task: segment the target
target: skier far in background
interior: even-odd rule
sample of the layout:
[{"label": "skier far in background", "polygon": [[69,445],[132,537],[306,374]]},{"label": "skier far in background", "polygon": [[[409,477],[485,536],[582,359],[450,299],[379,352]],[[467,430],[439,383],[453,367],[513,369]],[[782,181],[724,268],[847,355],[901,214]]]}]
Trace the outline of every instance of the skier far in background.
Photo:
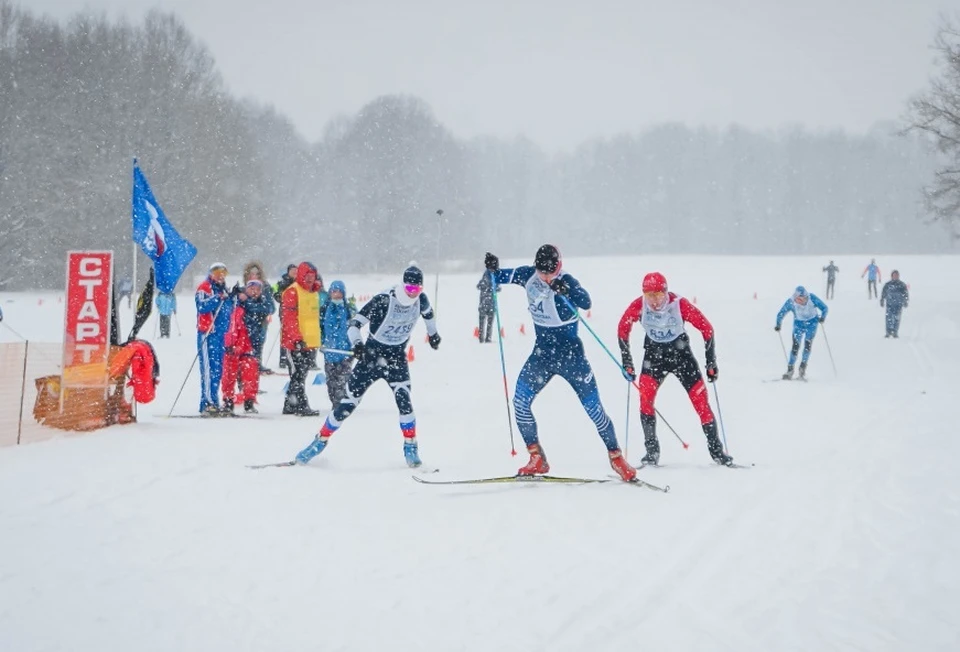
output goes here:
[{"label": "skier far in background", "polygon": [[201,383],[200,413],[206,416],[220,416],[219,403],[219,392],[223,367],[224,339],[231,322],[233,304],[225,285],[227,270],[225,264],[217,262],[211,265],[207,277],[198,287],[195,294],[195,300],[197,311],[197,341]]},{"label": "skier far in background", "polygon": [[833,260],[831,260],[828,266],[823,267],[823,272],[827,273],[826,295],[825,295],[827,300],[834,298],[836,275],[839,271],[839,268],[835,265]]},{"label": "skier far in background", "polygon": [[795,364],[801,341],[804,340],[804,349],[799,370],[799,378],[804,379],[813,343],[819,324],[823,323],[826,318],[828,311],[826,304],[817,296],[809,292],[802,286],[798,286],[792,296],[786,300],[776,317],[775,331],[780,331],[783,319],[788,312],[793,313],[794,317],[792,338],[793,342],[789,358],[787,371],[783,376],[784,381],[792,379]]},{"label": "skier far in background", "polygon": [[[435,351],[439,346],[441,339],[437,331],[433,309],[423,289],[423,273],[418,267],[408,267],[403,274],[401,283],[390,289],[376,295],[360,309],[351,321],[348,335],[351,340],[356,363],[348,381],[345,396],[328,415],[313,442],[296,455],[296,463],[306,464],[325,449],[330,438],[354,411],[369,388],[379,379],[385,380],[393,392],[399,415],[399,424],[403,439],[403,455],[408,466],[414,468],[421,466],[416,435],[416,421],[411,394],[412,388],[405,347],[419,318],[423,318],[429,337],[429,344]],[[361,328],[369,325],[369,334],[365,344],[361,338]]]},{"label": "skier far in background", "polygon": [[632,382],[636,377],[629,341],[633,324],[639,321],[646,333],[644,340],[644,354],[639,384],[641,423],[644,433],[646,454],[641,461],[645,464],[658,465],[660,449],[656,431],[656,413],[654,403],[660,386],[668,374],[674,374],[683,386],[700,419],[712,459],[719,464],[732,465],[733,458],[726,454],[719,438],[716,420],[710,406],[705,384],[697,361],[692,352],[684,324],[688,322],[699,330],[705,342],[706,371],[708,380],[713,383],[718,377],[713,327],[699,309],[686,299],[668,291],[667,280],[659,271],[646,274],[642,283],[643,295],[632,302],[622,315],[618,328],[618,340],[626,377]]},{"label": "skier far in background", "polygon": [[909,300],[909,290],[906,284],[901,280],[897,270],[892,270],[891,275],[891,280],[884,284],[880,298],[880,307],[886,307],[885,321],[886,325],[886,338],[898,338],[902,309],[908,306]]},{"label": "skier far in background", "polygon": [[867,277],[868,299],[873,298],[877,298],[877,284],[881,279],[881,272],[874,259],[871,259],[871,262],[865,268],[860,278]]},{"label": "skier far in background", "polygon": [[479,291],[479,301],[478,308],[479,316],[478,339],[480,343],[487,343],[491,342],[491,334],[495,315],[494,306],[494,291],[500,292],[501,288],[499,285],[494,289],[489,273],[485,272],[476,286]]},{"label": "skier far in background", "polygon": [[162,292],[157,295],[155,301],[159,314],[159,322],[160,338],[170,338],[170,331],[171,315],[176,313],[177,309],[176,295],[172,292],[166,293]]},{"label": "skier far in background", "polygon": [[549,472],[550,467],[538,438],[537,422],[531,410],[532,402],[554,376],[560,376],[570,384],[597,430],[608,451],[610,465],[624,481],[636,478],[636,471],[623,457],[617,439],[614,427],[601,402],[595,377],[584,352],[583,344],[578,335],[578,316],[570,304],[580,309],[589,309],[592,304],[590,296],[577,279],[563,270],[560,253],[555,246],[546,243],[537,250],[533,266],[522,266],[512,269],[499,269],[499,258],[491,253],[485,255],[485,268],[494,274],[497,284],[514,284],[525,288],[528,301],[528,309],[533,319],[536,336],[534,348],[518,376],[514,397],[514,406],[516,422],[530,456],[529,462],[518,471],[518,475],[535,475]]}]

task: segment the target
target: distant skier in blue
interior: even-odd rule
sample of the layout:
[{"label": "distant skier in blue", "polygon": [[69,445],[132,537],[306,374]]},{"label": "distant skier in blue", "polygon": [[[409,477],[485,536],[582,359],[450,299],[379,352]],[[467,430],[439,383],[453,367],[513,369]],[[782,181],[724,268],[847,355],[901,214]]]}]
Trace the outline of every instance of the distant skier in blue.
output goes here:
[{"label": "distant skier in blue", "polygon": [[789,358],[787,372],[782,376],[785,381],[793,378],[794,367],[802,339],[804,339],[804,349],[798,375],[799,379],[804,379],[807,366],[813,343],[819,324],[825,321],[828,311],[828,307],[820,298],[809,292],[802,286],[798,286],[793,294],[784,304],[777,315],[775,330],[779,332],[784,318],[788,312],[792,312],[794,316],[793,329],[793,343]]},{"label": "distant skier in blue", "polygon": [[537,423],[531,409],[532,402],[554,376],[560,376],[570,384],[596,428],[608,451],[610,465],[623,480],[630,481],[636,477],[636,471],[624,458],[618,444],[614,427],[600,400],[597,383],[578,334],[578,317],[571,304],[584,311],[592,306],[591,297],[575,278],[562,270],[560,253],[554,245],[544,244],[536,253],[534,266],[523,266],[511,269],[500,269],[498,257],[490,253],[485,256],[485,268],[495,276],[496,284],[516,284],[525,289],[536,334],[534,348],[519,374],[514,397],[516,423],[530,455],[529,462],[518,471],[518,475],[535,475],[547,473],[550,468],[538,438]]},{"label": "distant skier in blue", "polygon": [[868,299],[873,298],[877,298],[877,285],[881,278],[881,273],[880,269],[876,263],[874,258],[865,268],[860,278],[867,277]]}]

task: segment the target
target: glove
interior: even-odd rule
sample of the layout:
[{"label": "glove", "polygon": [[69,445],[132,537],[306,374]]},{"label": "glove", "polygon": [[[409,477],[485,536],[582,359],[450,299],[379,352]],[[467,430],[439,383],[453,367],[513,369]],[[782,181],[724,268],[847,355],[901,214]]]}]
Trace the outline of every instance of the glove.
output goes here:
[{"label": "glove", "polygon": [[485,267],[488,271],[495,272],[499,271],[499,260],[497,256],[491,253],[487,252],[485,256],[484,263]]},{"label": "glove", "polygon": [[718,370],[715,359],[711,361],[707,361],[706,366],[706,373],[708,382],[715,382],[718,377]]},{"label": "glove", "polygon": [[240,295],[242,293],[242,289],[238,281],[233,287],[229,293],[231,297]]},{"label": "glove", "polygon": [[295,343],[294,348],[294,350],[300,352],[304,351],[307,348],[304,340],[299,340]]},{"label": "glove", "polygon": [[353,346],[352,349],[354,357],[358,360],[362,358],[365,348],[364,342],[358,340]]},{"label": "glove", "polygon": [[622,369],[622,374],[626,380],[632,383],[636,381],[636,376],[634,368],[630,365],[624,365]]},{"label": "glove", "polygon": [[431,347],[435,350],[437,350],[441,341],[441,336],[437,333],[433,333],[435,334],[429,336],[429,343]]},{"label": "glove", "polygon": [[774,330],[778,332],[781,330],[781,326],[780,324],[776,324]]},{"label": "glove", "polygon": [[566,296],[569,293],[570,287],[568,283],[560,277],[558,277],[551,282],[550,287],[555,293]]},{"label": "glove", "polygon": [[824,323],[825,319],[825,317],[821,316],[818,320],[818,321],[820,324]]}]

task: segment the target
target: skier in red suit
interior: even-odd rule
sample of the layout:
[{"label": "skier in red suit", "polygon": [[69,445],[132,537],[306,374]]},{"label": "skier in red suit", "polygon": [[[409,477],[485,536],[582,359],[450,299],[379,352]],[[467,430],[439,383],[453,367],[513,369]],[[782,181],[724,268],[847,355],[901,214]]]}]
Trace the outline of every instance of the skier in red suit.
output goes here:
[{"label": "skier in red suit", "polygon": [[668,374],[673,374],[680,380],[699,416],[711,456],[717,464],[730,465],[734,461],[724,451],[718,435],[716,420],[709,404],[706,388],[698,363],[690,348],[690,341],[683,324],[689,323],[699,330],[705,342],[706,373],[709,381],[714,382],[718,378],[713,327],[700,310],[688,300],[668,291],[666,278],[660,272],[651,272],[643,278],[643,294],[629,305],[619,322],[618,337],[625,374],[631,382],[637,379],[629,343],[633,324],[639,321],[645,330],[644,355],[639,383],[641,422],[645,439],[646,454],[640,461],[644,464],[658,465],[660,451],[656,431],[655,399],[660,386]]}]

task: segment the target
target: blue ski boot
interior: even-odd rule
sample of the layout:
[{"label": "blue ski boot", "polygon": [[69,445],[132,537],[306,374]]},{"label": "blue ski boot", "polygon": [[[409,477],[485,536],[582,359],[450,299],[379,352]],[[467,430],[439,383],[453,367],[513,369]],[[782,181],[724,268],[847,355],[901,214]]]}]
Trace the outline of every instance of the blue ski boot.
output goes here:
[{"label": "blue ski boot", "polygon": [[313,458],[321,453],[325,449],[327,442],[322,440],[319,438],[315,438],[313,442],[296,455],[295,461],[299,464],[304,465],[309,463]]},{"label": "blue ski boot", "polygon": [[418,453],[418,444],[415,442],[404,442],[403,447],[403,452],[407,465],[412,468],[420,467],[422,463]]}]

